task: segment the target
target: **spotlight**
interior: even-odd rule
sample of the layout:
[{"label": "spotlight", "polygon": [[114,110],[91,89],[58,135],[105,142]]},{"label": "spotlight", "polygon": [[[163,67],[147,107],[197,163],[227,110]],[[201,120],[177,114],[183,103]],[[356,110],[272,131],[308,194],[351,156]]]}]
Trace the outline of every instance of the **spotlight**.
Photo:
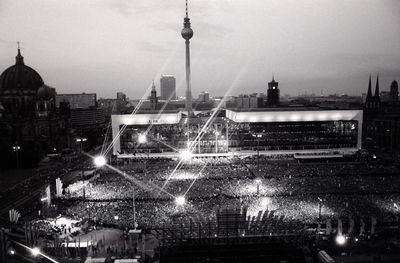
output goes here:
[{"label": "spotlight", "polygon": [[31,252],[33,256],[37,256],[41,253],[39,248],[35,247],[36,248],[32,248],[31,251]]},{"label": "spotlight", "polygon": [[342,235],[337,235],[335,240],[337,244],[341,246],[345,244],[347,240],[346,241],[346,237]]},{"label": "spotlight", "polygon": [[269,199],[268,198],[264,198],[261,203],[262,203],[263,208],[264,207],[268,207],[269,203]]},{"label": "spotlight", "polygon": [[98,156],[94,158],[94,163],[97,167],[101,167],[105,165],[106,164],[106,160],[104,156]]},{"label": "spotlight", "polygon": [[175,198],[175,203],[179,206],[180,206],[184,205],[186,201],[184,196],[179,196]]},{"label": "spotlight", "polygon": [[141,144],[146,143],[147,142],[147,138],[145,134],[139,134],[138,138],[138,142]]},{"label": "spotlight", "polygon": [[188,150],[184,150],[180,152],[180,158],[183,160],[190,160],[192,156],[192,153]]}]

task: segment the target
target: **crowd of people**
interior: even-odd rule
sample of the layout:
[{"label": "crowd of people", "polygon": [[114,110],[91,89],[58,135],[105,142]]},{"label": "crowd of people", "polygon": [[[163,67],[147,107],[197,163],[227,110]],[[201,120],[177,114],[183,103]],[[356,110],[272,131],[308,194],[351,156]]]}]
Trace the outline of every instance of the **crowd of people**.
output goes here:
[{"label": "crowd of people", "polygon": [[[119,165],[120,173],[107,169],[100,170],[97,176],[87,181],[75,183],[65,189],[65,196],[59,200],[61,212],[73,217],[90,219],[100,224],[116,225],[122,227],[133,227],[135,223],[144,228],[157,228],[170,225],[174,217],[188,217],[197,220],[201,217],[205,220],[215,220],[217,209],[223,207],[247,207],[249,216],[257,215],[259,211],[272,210],[279,216],[284,216],[286,220],[299,220],[305,223],[314,223],[320,218],[354,217],[358,218],[375,216],[379,220],[386,220],[388,216],[397,214],[397,204],[400,204],[400,193],[396,187],[400,180],[396,175],[400,172],[400,168],[393,165],[367,164],[363,162],[300,164],[293,160],[272,160],[266,157],[241,159],[233,157],[230,158],[214,158],[194,159],[178,166],[178,161],[152,160]],[[182,206],[176,204],[174,198],[185,194],[186,203]]]}]

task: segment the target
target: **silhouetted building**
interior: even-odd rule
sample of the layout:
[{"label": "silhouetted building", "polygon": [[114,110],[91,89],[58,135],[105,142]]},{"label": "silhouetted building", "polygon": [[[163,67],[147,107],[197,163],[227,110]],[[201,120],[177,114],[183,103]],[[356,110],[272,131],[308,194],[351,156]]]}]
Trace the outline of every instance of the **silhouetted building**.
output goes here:
[{"label": "silhouetted building", "polygon": [[37,163],[45,153],[51,153],[67,146],[67,142],[62,140],[59,135],[62,128],[59,114],[56,108],[56,93],[55,89],[44,84],[42,77],[32,68],[24,64],[24,59],[18,46],[18,52],[15,65],[8,68],[0,75],[0,102],[2,114],[0,120],[0,128],[1,132],[0,141],[0,150],[2,154],[1,163],[7,165],[15,163],[13,159],[20,165],[33,165]]},{"label": "silhouetted building", "polygon": [[123,92],[117,92],[117,100],[126,101],[127,99],[126,93],[125,95]]},{"label": "silhouetted building", "polygon": [[156,88],[153,80],[153,83],[151,93],[150,100],[151,108],[152,110],[156,110],[158,101],[156,90]]},{"label": "silhouetted building", "polygon": [[[398,100],[398,88],[397,81],[392,82],[389,92],[384,92],[379,93],[379,80],[377,76],[375,92],[374,96],[372,95],[371,88],[371,77],[370,75],[366,99],[364,105],[364,140],[366,147],[379,147],[383,150],[400,151],[400,104]],[[386,98],[381,99],[380,94],[386,94]]]},{"label": "silhouetted building", "polygon": [[372,95],[371,78],[371,74],[369,77],[369,81],[367,94],[364,106],[364,110],[368,112],[375,111],[379,110],[380,106],[380,102],[379,83],[379,77],[377,76],[375,91],[375,93],[376,94]]},{"label": "silhouetted building", "polygon": [[275,81],[274,77],[273,77],[271,82],[268,83],[267,98],[267,102],[268,106],[279,106],[280,102],[280,94],[278,86],[279,83]]},{"label": "silhouetted building", "polygon": [[398,88],[398,84],[396,80],[394,80],[391,84],[389,96],[389,101],[394,102],[398,102],[398,97],[399,93]]},{"label": "silhouetted building", "polygon": [[174,76],[170,75],[165,75],[161,76],[160,82],[161,100],[176,100],[176,81]]},{"label": "silhouetted building", "polygon": [[80,94],[57,94],[56,97],[56,104],[57,108],[59,107],[60,103],[64,101],[69,103],[71,109],[84,109],[94,107],[96,107],[96,94],[94,93],[82,93]]},{"label": "silhouetted building", "polygon": [[112,113],[113,114],[118,113],[117,108],[117,99],[106,99],[100,98],[98,101],[98,106],[99,108],[104,110],[106,117],[110,117]]}]

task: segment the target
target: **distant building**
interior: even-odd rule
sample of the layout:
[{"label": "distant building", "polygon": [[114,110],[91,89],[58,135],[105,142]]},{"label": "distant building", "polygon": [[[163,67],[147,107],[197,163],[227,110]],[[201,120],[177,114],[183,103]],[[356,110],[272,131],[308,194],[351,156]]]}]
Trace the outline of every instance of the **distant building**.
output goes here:
[{"label": "distant building", "polygon": [[157,108],[158,99],[157,97],[156,88],[153,80],[153,83],[151,93],[150,100],[151,108],[152,110],[156,110]]},{"label": "distant building", "polygon": [[379,109],[380,105],[380,101],[379,82],[379,77],[377,76],[376,82],[376,86],[374,95],[372,95],[371,76],[370,74],[369,79],[369,81],[366,99],[365,100],[364,108],[365,112],[369,112],[376,111]]},{"label": "distant building", "polygon": [[103,109],[105,113],[106,117],[110,117],[112,113],[113,114],[118,113],[117,108],[117,99],[106,99],[100,98],[98,101],[98,108]]},{"label": "distant building", "polygon": [[60,104],[60,102],[68,102],[70,106],[71,109],[85,109],[93,107],[96,107],[96,93],[83,93],[79,94],[57,94],[56,97],[56,107],[59,108]]},{"label": "distant building", "polygon": [[102,109],[93,108],[95,109],[79,109],[71,110],[71,124],[73,128],[88,129],[92,127],[90,126],[96,126],[100,124],[104,124],[105,122],[105,111]]},{"label": "distant building", "polygon": [[253,94],[249,95],[240,95],[240,96],[236,98],[236,108],[259,108],[263,107],[263,97],[261,97],[256,94]]},{"label": "distant building", "polygon": [[120,113],[125,111],[127,107],[128,102],[127,97],[124,93],[120,92],[117,92],[116,108],[116,112]]},{"label": "distant building", "polygon": [[125,95],[123,92],[117,92],[117,100],[119,100],[126,101],[127,99],[126,93]]},{"label": "distant building", "polygon": [[274,78],[275,77],[273,77],[271,82],[268,83],[267,98],[267,102],[268,106],[279,106],[280,104],[280,96],[279,87],[278,89],[279,82],[276,82]]},{"label": "distant building", "polygon": [[176,100],[176,81],[174,76],[170,75],[163,75],[160,80],[161,100]]},{"label": "distant building", "polygon": [[398,90],[398,84],[396,80],[394,80],[391,84],[389,98],[390,96],[390,102],[398,102],[399,91]]},{"label": "distant building", "polygon": [[210,98],[210,96],[208,92],[204,91],[205,92],[201,92],[198,97],[198,102],[204,103],[209,102]]},{"label": "distant building", "polygon": [[[364,105],[364,142],[367,147],[379,147],[383,150],[400,151],[400,104],[398,100],[398,88],[397,81],[393,81],[390,88],[390,92],[379,93],[379,80],[377,76],[375,94],[372,96],[371,81],[371,75],[369,81],[367,94]],[[381,97],[382,94],[387,97],[383,99]]]}]

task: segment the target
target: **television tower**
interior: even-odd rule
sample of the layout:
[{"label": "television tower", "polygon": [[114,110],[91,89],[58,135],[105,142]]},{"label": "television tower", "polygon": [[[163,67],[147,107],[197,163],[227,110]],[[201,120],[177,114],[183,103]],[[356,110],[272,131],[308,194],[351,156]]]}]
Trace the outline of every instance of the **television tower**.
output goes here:
[{"label": "television tower", "polygon": [[188,118],[192,113],[192,97],[191,88],[191,84],[190,57],[190,41],[189,41],[193,36],[193,31],[191,27],[190,19],[188,15],[188,1],[186,0],[186,16],[184,19],[184,27],[181,32],[182,37],[185,39],[186,51],[186,98],[185,107],[188,113]]}]

